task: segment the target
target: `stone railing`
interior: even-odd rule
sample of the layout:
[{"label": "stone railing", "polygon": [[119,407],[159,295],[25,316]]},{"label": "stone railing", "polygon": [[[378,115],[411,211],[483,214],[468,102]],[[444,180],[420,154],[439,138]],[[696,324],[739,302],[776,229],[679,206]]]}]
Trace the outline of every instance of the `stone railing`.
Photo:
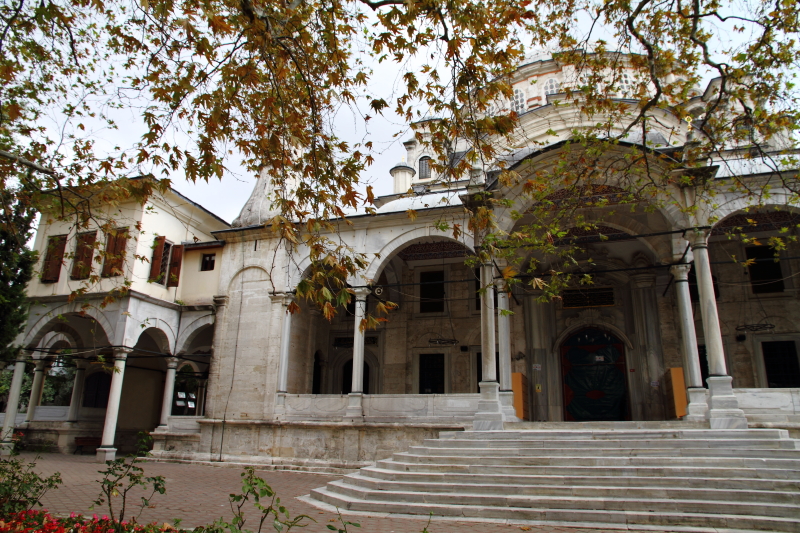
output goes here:
[{"label": "stone railing", "polygon": [[[479,394],[377,394],[379,395],[364,395],[362,403],[365,422],[436,423],[471,423],[477,409]],[[341,421],[345,414],[349,397],[345,395],[309,395],[287,394],[285,398],[285,416],[287,420],[320,421]]]},{"label": "stone railing", "polygon": [[749,423],[753,423],[800,424],[800,389],[754,388],[735,388],[734,393],[738,400],[740,409],[744,411]]}]

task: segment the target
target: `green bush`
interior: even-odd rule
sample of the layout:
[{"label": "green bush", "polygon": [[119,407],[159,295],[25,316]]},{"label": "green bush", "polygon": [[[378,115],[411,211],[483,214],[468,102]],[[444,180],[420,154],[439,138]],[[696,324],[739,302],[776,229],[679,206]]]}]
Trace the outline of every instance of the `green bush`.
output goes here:
[{"label": "green bush", "polygon": [[41,499],[48,490],[57,489],[62,482],[61,475],[57,472],[48,477],[44,477],[34,471],[35,460],[27,464],[17,457],[6,459],[0,459],[0,516],[6,517],[13,513],[17,513],[30,510],[37,505],[41,506]]}]

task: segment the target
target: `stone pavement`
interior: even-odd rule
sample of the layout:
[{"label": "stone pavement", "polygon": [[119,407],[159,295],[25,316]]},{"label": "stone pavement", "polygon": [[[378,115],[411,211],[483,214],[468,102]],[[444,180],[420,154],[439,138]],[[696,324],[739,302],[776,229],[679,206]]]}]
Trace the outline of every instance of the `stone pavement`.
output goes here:
[{"label": "stone pavement", "polygon": [[[182,527],[192,527],[205,524],[221,517],[229,520],[232,515],[228,502],[228,495],[241,489],[241,467],[148,462],[143,465],[147,476],[163,475],[166,479],[167,493],[152,497],[151,506],[141,511],[138,522],[172,522],[174,518],[183,518]],[[41,454],[37,460],[37,470],[44,475],[59,471],[64,483],[59,489],[46,494],[43,500],[44,508],[56,514],[68,514],[73,511],[84,514],[109,514],[106,507],[90,508],[100,491],[98,471],[105,465],[96,464],[94,455]],[[322,510],[298,498],[340,476],[278,471],[262,471],[258,473],[274,489],[292,516],[305,514],[317,521],[295,531],[311,533],[329,532],[325,525],[339,525],[333,510]],[[429,533],[513,533],[523,531],[534,533],[594,533],[601,530],[556,526],[544,526],[465,521],[449,519],[433,519],[428,527]],[[380,516],[361,514],[343,514],[345,520],[360,523],[360,528],[348,527],[348,533],[419,533],[426,527],[427,519],[398,516]],[[142,491],[130,492],[128,508],[139,513]],[[256,512],[246,514],[249,519],[244,528],[258,530]],[[37,457],[34,453],[22,453],[22,459],[30,461]],[[267,523],[262,532],[274,531]]]}]

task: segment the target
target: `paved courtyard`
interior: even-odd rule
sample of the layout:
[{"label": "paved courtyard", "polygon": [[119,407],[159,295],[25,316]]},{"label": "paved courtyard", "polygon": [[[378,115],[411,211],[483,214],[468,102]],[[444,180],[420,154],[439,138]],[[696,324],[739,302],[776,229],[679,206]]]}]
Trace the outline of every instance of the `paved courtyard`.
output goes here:
[{"label": "paved courtyard", "polygon": [[[142,510],[138,520],[144,522],[172,523],[174,518],[184,518],[181,527],[192,527],[205,524],[221,517],[230,518],[232,514],[228,502],[228,495],[241,489],[241,468],[187,464],[149,462],[144,464],[145,475],[160,475],[166,478],[167,491],[165,495],[156,495],[148,508]],[[58,514],[67,514],[73,511],[85,514],[107,514],[107,508],[98,507],[92,510],[92,502],[99,495],[98,472],[103,465],[97,464],[93,455],[79,455],[42,454],[37,461],[37,470],[45,474],[60,471],[64,483],[59,489],[48,493],[43,500],[44,508]],[[308,494],[312,490],[339,476],[277,471],[262,471],[258,474],[271,485],[292,515],[306,514],[317,521],[296,530],[311,533],[328,532],[327,525],[339,523],[333,510],[322,510],[298,498]],[[428,527],[429,533],[508,533],[526,531],[533,533],[587,533],[606,530],[583,529],[579,528],[462,521],[449,519],[433,519]],[[389,516],[349,513],[344,515],[346,520],[360,523],[360,528],[347,527],[350,533],[421,533],[428,520],[395,515]],[[141,490],[129,495],[129,504],[138,514]],[[257,530],[256,513],[250,511],[245,528]],[[23,453],[22,458],[29,461],[37,457],[31,453]],[[263,533],[274,530],[267,526]]]}]

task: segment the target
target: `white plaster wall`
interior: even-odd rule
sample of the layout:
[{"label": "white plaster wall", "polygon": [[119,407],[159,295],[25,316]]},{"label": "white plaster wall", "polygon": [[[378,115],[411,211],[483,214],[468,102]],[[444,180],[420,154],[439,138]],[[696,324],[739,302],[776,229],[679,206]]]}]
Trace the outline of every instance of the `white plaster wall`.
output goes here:
[{"label": "white plaster wall", "polygon": [[[185,250],[184,252],[178,299],[187,305],[211,304],[214,295],[218,294],[222,256],[222,248],[214,248],[198,250]],[[214,271],[200,271],[203,254],[216,254]]]}]

